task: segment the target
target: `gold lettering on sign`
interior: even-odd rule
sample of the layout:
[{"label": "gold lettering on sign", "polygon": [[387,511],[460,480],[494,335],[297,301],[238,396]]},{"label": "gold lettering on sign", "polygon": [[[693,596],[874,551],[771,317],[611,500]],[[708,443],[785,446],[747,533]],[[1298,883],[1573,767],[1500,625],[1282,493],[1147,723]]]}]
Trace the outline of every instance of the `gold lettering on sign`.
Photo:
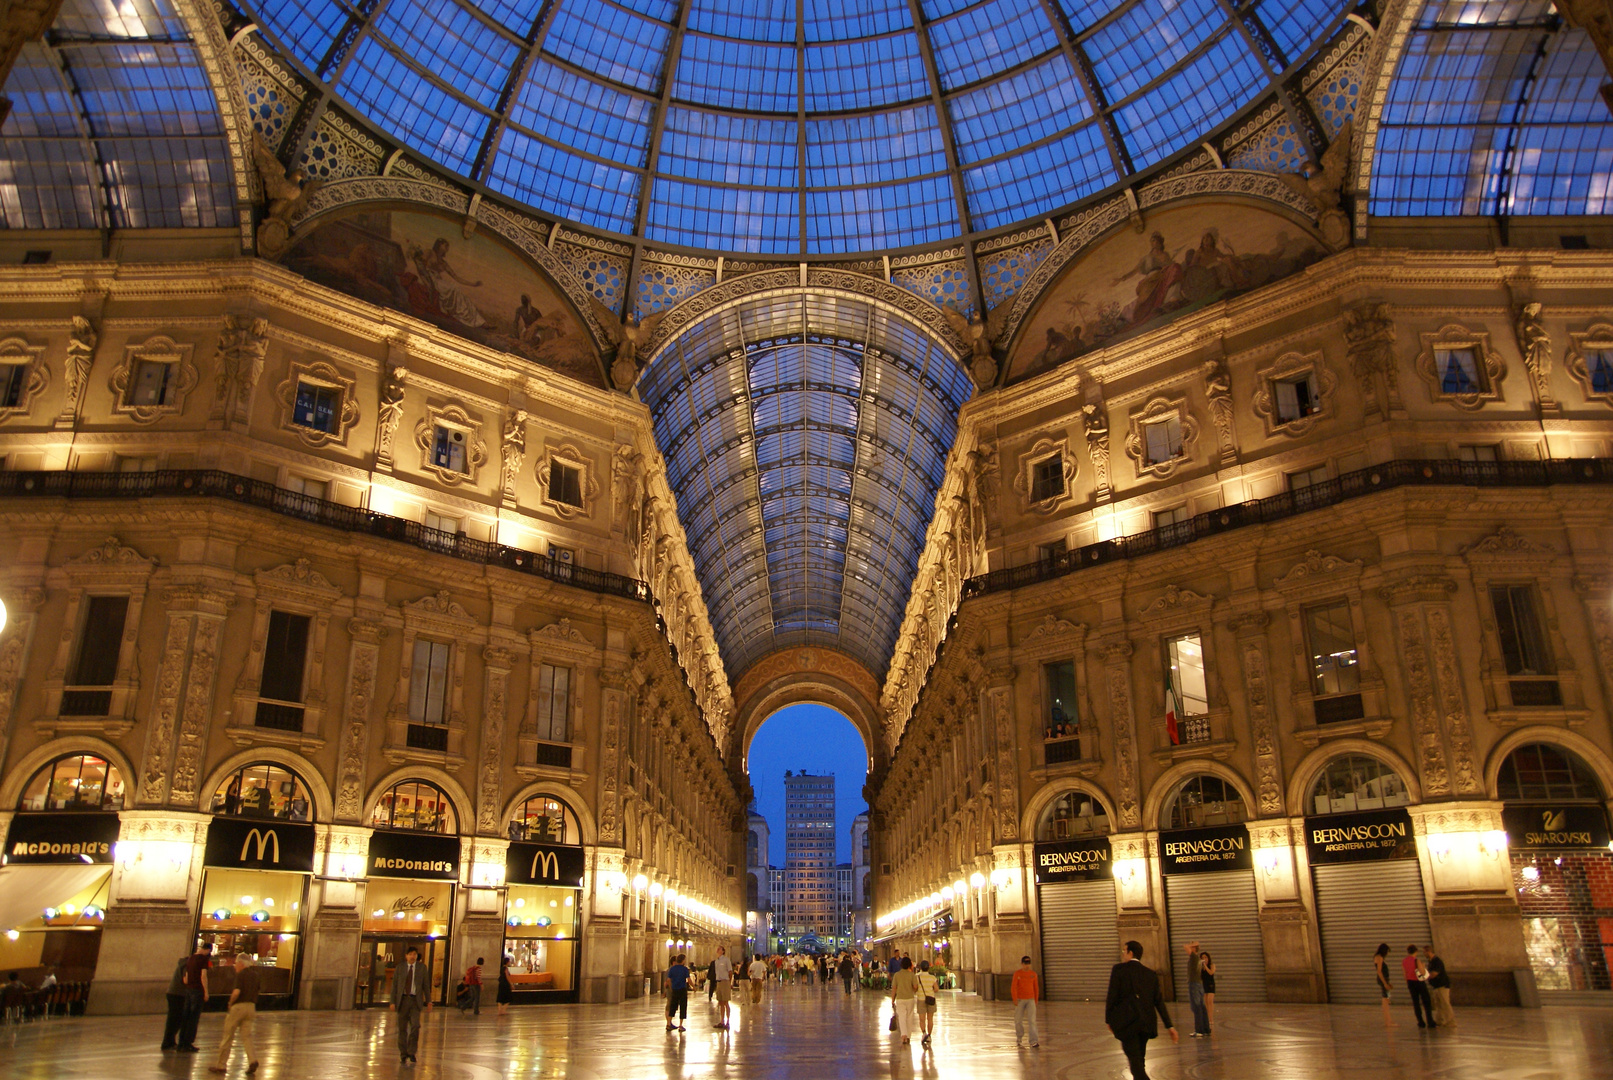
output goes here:
[{"label": "gold lettering on sign", "polygon": [[377,857],[372,860],[374,868],[378,870],[403,870],[447,874],[454,872],[455,868],[451,862],[436,860],[414,860],[398,858]]},{"label": "gold lettering on sign", "polygon": [[267,849],[272,843],[273,857],[269,861],[278,864],[280,860],[280,848],[277,834],[274,829],[261,830],[255,827],[248,832],[243,842],[239,858],[242,862],[247,861],[247,850],[256,840],[256,853],[254,857],[254,861],[263,861]]},{"label": "gold lettering on sign", "polygon": [[[534,855],[530,872],[530,876],[536,879],[553,878],[558,880],[559,876],[557,856],[552,852],[539,852]],[[540,865],[543,871],[540,875],[539,871]]]}]

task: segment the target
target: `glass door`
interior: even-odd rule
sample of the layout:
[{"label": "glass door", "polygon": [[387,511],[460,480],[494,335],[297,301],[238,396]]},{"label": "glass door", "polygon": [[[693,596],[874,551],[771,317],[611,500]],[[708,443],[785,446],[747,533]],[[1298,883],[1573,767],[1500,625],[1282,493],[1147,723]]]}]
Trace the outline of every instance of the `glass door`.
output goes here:
[{"label": "glass door", "polygon": [[358,957],[355,986],[355,1007],[386,1006],[391,1004],[394,975],[398,965],[406,963],[406,952],[411,945],[418,950],[430,985],[430,1000],[437,1004],[446,1004],[445,970],[447,941],[439,938],[382,937],[366,934],[362,939]]}]

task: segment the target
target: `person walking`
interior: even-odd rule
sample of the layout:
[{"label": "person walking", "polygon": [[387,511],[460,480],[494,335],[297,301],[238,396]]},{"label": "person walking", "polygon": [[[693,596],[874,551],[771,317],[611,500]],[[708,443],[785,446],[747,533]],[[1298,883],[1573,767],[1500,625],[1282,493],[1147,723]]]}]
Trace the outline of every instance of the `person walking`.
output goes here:
[{"label": "person walking", "polygon": [[762,997],[763,986],[768,974],[768,964],[759,956],[755,956],[752,960],[748,968],[750,1000],[752,1004],[760,1004]]},{"label": "person walking", "polygon": [[1122,1046],[1134,1080],[1148,1080],[1145,1063],[1147,1042],[1158,1035],[1156,1016],[1163,1021],[1174,1043],[1179,1041],[1179,1035],[1172,1022],[1161,994],[1158,974],[1142,964],[1143,946],[1135,940],[1125,942],[1122,961],[1113,966],[1106,996],[1105,1022]]},{"label": "person walking", "polygon": [[674,1029],[673,1016],[678,1013],[677,1031],[684,1031],[688,1013],[688,986],[691,972],[685,963],[686,955],[680,953],[675,956],[674,962],[665,974],[663,988],[667,991],[668,997],[666,1012],[667,1024],[666,1029],[669,1033]]},{"label": "person walking", "polygon": [[397,1042],[401,1063],[416,1062],[422,1011],[431,1009],[429,968],[420,961],[419,949],[411,945],[406,951],[403,963],[397,965],[394,972],[390,1010],[396,1012],[398,1020]]},{"label": "person walking", "polygon": [[260,986],[259,968],[243,953],[237,953],[234,958],[235,984],[229,996],[225,1021],[217,1058],[208,1071],[221,1074],[226,1072],[235,1039],[239,1033],[248,1062],[246,1074],[256,1074],[259,1064],[256,1058],[253,1032],[256,1008]]},{"label": "person walking", "polygon": [[[179,958],[166,991],[167,1016],[160,1049],[164,1051],[175,1050],[179,1044],[178,1037],[183,1025],[185,1016],[186,996],[184,980],[189,957]],[[15,979],[15,973],[11,976]]]},{"label": "person walking", "polygon": [[730,1030],[729,1004],[731,1000],[733,984],[733,965],[726,955],[726,946],[719,946],[711,967],[711,978],[715,988],[715,997],[721,1012],[721,1018],[716,1027],[720,1030]]},{"label": "person walking", "polygon": [[922,1043],[923,1047],[929,1047],[932,1041],[938,1005],[939,981],[930,969],[931,965],[929,961],[922,961],[916,977],[918,986],[917,993],[917,1010],[920,1028],[923,1033]]},{"label": "person walking", "polygon": [[902,1039],[902,1045],[910,1045],[915,1015],[915,1002],[918,989],[918,983],[910,960],[900,957],[896,962],[900,965],[891,979],[890,988],[894,1013]]},{"label": "person walking", "polygon": [[1451,982],[1443,959],[1439,957],[1434,946],[1430,944],[1423,948],[1423,964],[1428,976],[1426,984],[1432,999],[1432,1021],[1441,1027],[1455,1027],[1455,1022],[1450,1003],[1450,994]]},{"label": "person walking", "polygon": [[1198,941],[1188,942],[1186,949],[1186,959],[1190,1009],[1194,1019],[1194,1029],[1191,1035],[1195,1038],[1205,1038],[1211,1036],[1208,1016],[1204,1001],[1203,974]]},{"label": "person walking", "polygon": [[467,991],[465,1006],[473,1010],[473,1015],[480,1016],[480,1002],[483,984],[483,969],[485,962],[485,957],[478,957],[474,965],[467,968],[463,980]]},{"label": "person walking", "polygon": [[1201,951],[1200,955],[1205,1013],[1207,1021],[1207,1030],[1213,1030],[1214,1022],[1215,979],[1216,971],[1211,955]]},{"label": "person walking", "polygon": [[1434,1020],[1432,1003],[1427,984],[1428,973],[1418,958],[1418,945],[1412,944],[1407,946],[1406,954],[1402,959],[1403,974],[1412,1000],[1412,1004],[1419,1028],[1437,1027]]},{"label": "person walking", "polygon": [[[706,980],[708,996],[708,1005],[712,1002],[716,988],[716,959],[715,956],[708,965],[706,973]],[[719,948],[719,956],[721,951]]]},{"label": "person walking", "polygon": [[1024,1028],[1028,1024],[1031,1048],[1039,1048],[1039,1033],[1037,1025],[1037,1003],[1039,999],[1039,979],[1032,965],[1032,958],[1027,955],[1022,957],[1019,968],[1014,972],[1011,983],[1011,998],[1014,1003],[1014,1027],[1016,1038],[1016,1046],[1020,1044],[1024,1036]]},{"label": "person walking", "polygon": [[853,991],[853,984],[857,967],[849,953],[843,956],[839,964],[838,971],[843,983],[845,994],[849,996]]},{"label": "person walking", "polygon": [[504,1015],[513,999],[513,986],[509,977],[509,970],[512,961],[509,955],[501,956],[500,968],[496,993],[497,1015]]},{"label": "person walking", "polygon": [[184,979],[186,1001],[183,1021],[178,1037],[178,1051],[193,1053],[199,1052],[195,1042],[200,1017],[209,995],[207,971],[211,968],[212,944],[201,943],[187,961]]},{"label": "person walking", "polygon": [[1376,950],[1373,959],[1375,978],[1379,990],[1385,1027],[1391,1028],[1397,1026],[1392,1019],[1390,1004],[1391,986],[1388,961],[1390,946],[1386,943],[1381,943]]}]

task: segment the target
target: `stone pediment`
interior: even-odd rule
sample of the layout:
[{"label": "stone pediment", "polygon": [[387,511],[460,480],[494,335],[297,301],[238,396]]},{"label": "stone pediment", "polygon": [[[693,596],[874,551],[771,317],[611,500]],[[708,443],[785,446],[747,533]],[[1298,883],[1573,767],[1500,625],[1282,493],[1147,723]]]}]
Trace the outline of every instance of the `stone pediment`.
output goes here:
[{"label": "stone pediment", "polygon": [[313,567],[307,558],[298,558],[292,563],[287,563],[269,570],[259,571],[255,576],[258,586],[269,585],[286,586],[336,595],[340,595],[340,589]]},{"label": "stone pediment", "polygon": [[1348,560],[1332,555],[1325,555],[1314,548],[1306,552],[1304,558],[1278,579],[1275,584],[1278,588],[1302,586],[1318,578],[1341,574],[1358,574],[1363,566],[1362,560]]}]

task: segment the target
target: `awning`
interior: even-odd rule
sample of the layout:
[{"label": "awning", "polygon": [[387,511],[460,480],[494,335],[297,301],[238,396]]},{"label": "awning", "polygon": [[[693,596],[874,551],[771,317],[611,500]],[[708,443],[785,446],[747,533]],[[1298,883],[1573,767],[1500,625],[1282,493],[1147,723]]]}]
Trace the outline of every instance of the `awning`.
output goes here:
[{"label": "awning", "polygon": [[871,946],[900,938],[913,936],[927,931],[934,921],[951,915],[952,909],[949,903],[937,909],[911,921],[898,929],[887,931],[869,940],[866,945]]},{"label": "awning", "polygon": [[[86,890],[103,884],[111,876],[111,864],[25,864],[0,867],[0,932],[38,919],[46,907],[58,907]],[[103,887],[98,901],[104,905],[107,898]]]}]

